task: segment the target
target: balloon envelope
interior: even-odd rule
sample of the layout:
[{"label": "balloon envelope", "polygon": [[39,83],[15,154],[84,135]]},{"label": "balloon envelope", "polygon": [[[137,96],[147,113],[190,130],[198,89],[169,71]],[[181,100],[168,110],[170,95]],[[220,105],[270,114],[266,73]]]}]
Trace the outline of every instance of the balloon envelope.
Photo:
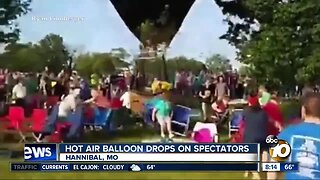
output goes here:
[{"label": "balloon envelope", "polygon": [[[141,42],[145,43],[145,41],[149,40],[151,44],[156,44],[166,42],[166,44],[170,44],[171,41],[179,29],[184,19],[189,11],[195,0],[110,0],[113,5],[122,19],[130,30]],[[145,29],[141,28],[141,25],[147,22],[154,28],[148,32],[144,32]]]}]

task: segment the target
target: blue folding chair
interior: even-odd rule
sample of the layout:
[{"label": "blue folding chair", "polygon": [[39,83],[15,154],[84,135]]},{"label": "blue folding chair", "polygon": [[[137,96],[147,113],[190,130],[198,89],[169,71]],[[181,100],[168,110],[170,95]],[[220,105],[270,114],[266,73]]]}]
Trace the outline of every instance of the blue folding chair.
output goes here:
[{"label": "blue folding chair", "polygon": [[102,126],[102,127],[107,125],[108,121],[111,118],[109,118],[112,111],[111,109],[109,109],[99,108],[95,110],[97,111],[96,114],[94,124],[96,126]]},{"label": "blue folding chair", "polygon": [[71,126],[66,136],[69,139],[74,139],[79,138],[82,132],[83,126],[83,122],[84,118],[83,113],[83,109],[82,107],[78,107],[75,112],[71,113],[68,117],[68,120],[71,124]]},{"label": "blue folding chair", "polygon": [[111,109],[99,108],[95,108],[95,113],[94,122],[85,122],[84,125],[98,126],[102,126],[102,127],[107,125],[108,121],[110,120],[110,116],[112,111]]},{"label": "blue folding chair", "polygon": [[186,136],[189,126],[190,120],[191,108],[185,107],[186,106],[176,105],[173,109],[173,116],[171,121],[172,123],[172,130],[174,134],[182,136]]},{"label": "blue folding chair", "polygon": [[231,117],[229,123],[229,137],[231,137],[232,133],[238,132],[240,127],[240,125],[243,119],[243,109],[235,109],[231,110]]}]

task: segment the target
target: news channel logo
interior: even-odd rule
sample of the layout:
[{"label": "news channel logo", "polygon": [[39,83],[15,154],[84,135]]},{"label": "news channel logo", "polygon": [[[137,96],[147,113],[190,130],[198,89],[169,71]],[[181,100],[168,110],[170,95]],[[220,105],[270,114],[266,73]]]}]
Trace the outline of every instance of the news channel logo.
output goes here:
[{"label": "news channel logo", "polygon": [[291,153],[291,147],[289,143],[287,141],[279,139],[275,136],[274,135],[270,135],[266,138],[266,142],[269,146],[269,154],[273,160],[277,161],[278,162],[282,162],[286,161],[289,157]]},{"label": "news channel logo", "polygon": [[24,160],[28,162],[49,161],[56,161],[57,155],[57,149],[56,144],[25,144],[24,151]]}]

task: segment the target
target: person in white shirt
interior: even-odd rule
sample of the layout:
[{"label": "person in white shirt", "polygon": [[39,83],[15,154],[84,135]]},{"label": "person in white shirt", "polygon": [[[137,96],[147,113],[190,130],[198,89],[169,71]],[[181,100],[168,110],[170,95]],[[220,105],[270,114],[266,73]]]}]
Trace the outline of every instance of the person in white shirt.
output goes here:
[{"label": "person in white shirt", "polygon": [[80,93],[80,89],[73,89],[75,90],[71,90],[69,94],[65,97],[62,100],[59,105],[58,118],[59,121],[67,121],[67,119],[68,115],[76,110],[78,103],[79,105],[78,97]]},{"label": "person in white shirt", "polygon": [[24,107],[25,103],[25,98],[27,94],[27,91],[25,86],[24,85],[22,80],[20,79],[19,79],[17,84],[13,87],[12,93],[12,97],[15,102],[15,105],[18,106]]},{"label": "person in white shirt", "polygon": [[122,106],[125,107],[125,108],[130,110],[131,109],[130,96],[130,92],[128,91],[126,92],[120,97],[120,101],[122,101]]}]

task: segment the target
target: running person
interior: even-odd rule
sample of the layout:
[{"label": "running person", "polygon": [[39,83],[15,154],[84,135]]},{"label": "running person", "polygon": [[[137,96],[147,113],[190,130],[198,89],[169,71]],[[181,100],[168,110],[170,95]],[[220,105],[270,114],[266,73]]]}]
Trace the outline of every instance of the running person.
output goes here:
[{"label": "running person", "polygon": [[171,127],[172,111],[172,106],[170,102],[165,98],[162,98],[156,101],[155,106],[152,113],[152,119],[155,123],[156,119],[158,123],[159,123],[160,127],[162,142],[164,142],[166,138],[166,134],[165,133],[167,130],[169,141],[170,142],[174,141],[172,139],[174,135],[173,135]]}]

